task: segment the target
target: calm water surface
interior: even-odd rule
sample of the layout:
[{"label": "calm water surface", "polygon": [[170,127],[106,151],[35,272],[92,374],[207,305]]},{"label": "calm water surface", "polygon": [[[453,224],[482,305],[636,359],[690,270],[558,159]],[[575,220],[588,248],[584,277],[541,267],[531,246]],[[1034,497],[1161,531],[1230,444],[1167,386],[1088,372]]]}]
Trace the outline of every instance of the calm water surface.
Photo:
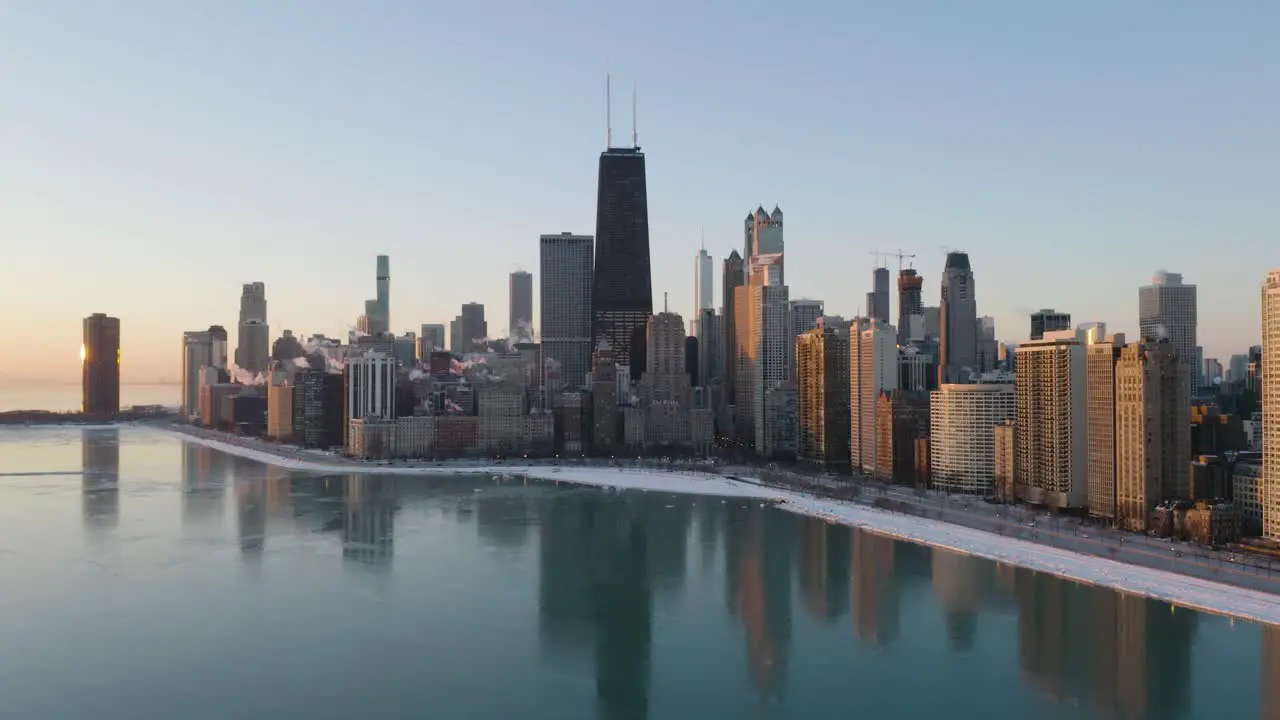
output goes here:
[{"label": "calm water surface", "polygon": [[[65,383],[30,383],[10,381],[0,381],[0,412],[16,410],[45,410],[57,412],[80,411],[82,404],[82,388],[79,382]],[[174,384],[126,384],[121,386],[121,407],[126,408],[133,405],[155,405],[178,406],[181,402],[181,386]]]},{"label": "calm water surface", "polygon": [[863,533],[739,501],[587,489],[477,477],[431,478],[292,474],[141,428],[0,430],[0,716],[7,718],[658,718],[1260,718],[1280,717],[1280,632]]}]

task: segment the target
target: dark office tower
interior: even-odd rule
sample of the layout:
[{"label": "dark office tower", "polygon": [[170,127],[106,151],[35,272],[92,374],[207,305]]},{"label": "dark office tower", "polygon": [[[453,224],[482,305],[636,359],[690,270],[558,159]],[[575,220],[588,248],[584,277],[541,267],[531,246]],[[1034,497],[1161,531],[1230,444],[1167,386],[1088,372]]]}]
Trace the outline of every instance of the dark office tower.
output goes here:
[{"label": "dark office tower", "polygon": [[977,372],[977,349],[978,329],[974,278],[968,255],[964,252],[950,252],[947,256],[941,284],[941,301],[939,313],[940,338],[938,370],[940,383],[967,383],[971,373]]},{"label": "dark office tower", "polygon": [[592,342],[592,318],[591,303],[594,243],[592,236],[564,233],[540,236],[540,340],[543,356],[560,364],[560,375],[566,389],[576,389],[587,386],[587,377],[591,370]]},{"label": "dark office tower", "polygon": [[601,154],[599,162],[595,260],[593,279],[592,308],[593,315],[592,332],[594,347],[606,340],[620,362],[630,362],[632,379],[638,379],[644,367],[633,358],[633,338],[644,336],[646,324],[653,312],[645,164],[645,156],[633,141],[633,148],[608,148]]},{"label": "dark office tower", "polygon": [[908,268],[900,271],[898,282],[899,304],[899,313],[897,327],[897,341],[900,346],[906,346],[911,338],[910,333],[913,316],[919,316],[920,330],[924,333],[924,310],[922,302],[922,293],[923,279],[915,269]]},{"label": "dark office tower", "polygon": [[1071,317],[1069,313],[1065,313],[1050,309],[1042,309],[1030,315],[1030,340],[1041,340],[1046,332],[1051,332],[1070,329],[1071,325]]},{"label": "dark office tower", "polygon": [[887,325],[890,324],[890,274],[888,268],[878,267],[873,270],[873,290],[871,294],[872,304],[867,309],[869,316],[880,321]]},{"label": "dark office tower", "polygon": [[533,342],[533,277],[531,273],[524,271],[515,271],[509,275],[509,312],[508,337],[512,343],[521,342]]},{"label": "dark office tower", "polygon": [[743,259],[735,249],[723,263],[722,280],[722,314],[724,326],[723,333],[723,347],[724,403],[735,404],[735,385],[737,358],[735,320],[735,289],[743,285],[745,272]]},{"label": "dark office tower", "polygon": [[120,412],[120,319],[96,313],[83,320],[82,368],[82,412],[89,415],[109,416]]}]

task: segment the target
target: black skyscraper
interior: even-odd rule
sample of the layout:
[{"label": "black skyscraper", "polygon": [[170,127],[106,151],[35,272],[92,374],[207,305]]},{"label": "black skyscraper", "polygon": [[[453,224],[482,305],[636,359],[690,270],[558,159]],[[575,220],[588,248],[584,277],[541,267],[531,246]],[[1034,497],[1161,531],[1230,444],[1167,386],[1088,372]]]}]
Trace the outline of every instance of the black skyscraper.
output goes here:
[{"label": "black skyscraper", "polygon": [[595,261],[592,298],[593,320],[592,325],[593,345],[598,346],[603,339],[613,348],[620,361],[630,361],[633,379],[643,371],[643,348],[635,348],[635,337],[643,344],[644,328],[653,311],[652,298],[645,164],[644,154],[636,148],[610,148],[601,154],[599,166]]},{"label": "black skyscraper", "polygon": [[89,415],[110,416],[120,411],[120,320],[97,312],[83,320],[82,371],[82,412]]}]

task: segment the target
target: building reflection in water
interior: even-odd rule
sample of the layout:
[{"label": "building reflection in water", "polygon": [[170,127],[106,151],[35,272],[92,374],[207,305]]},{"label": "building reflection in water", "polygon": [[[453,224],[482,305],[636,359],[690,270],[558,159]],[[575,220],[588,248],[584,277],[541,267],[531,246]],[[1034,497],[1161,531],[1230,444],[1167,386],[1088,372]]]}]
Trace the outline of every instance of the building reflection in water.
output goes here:
[{"label": "building reflection in water", "polygon": [[878,645],[887,645],[897,638],[899,631],[899,614],[900,590],[896,565],[897,551],[904,549],[891,539],[865,531],[854,531],[851,537],[851,558],[854,589],[852,595],[854,632],[859,639]]},{"label": "building reflection in water", "polygon": [[1265,624],[1262,628],[1261,649],[1261,675],[1260,679],[1261,697],[1260,703],[1262,720],[1280,720],[1280,627]]},{"label": "building reflection in water", "polygon": [[238,537],[242,554],[251,557],[256,557],[265,549],[266,535],[266,506],[267,502],[266,483],[262,467],[257,463],[232,455],[230,462],[233,475],[236,501]]},{"label": "building reflection in water", "polygon": [[746,635],[749,671],[754,685],[762,698],[781,698],[786,684],[792,628],[791,580],[797,518],[758,505],[730,507],[726,544],[726,572],[731,576],[730,611],[742,624]]},{"label": "building reflection in water", "polygon": [[598,718],[634,719],[647,717],[652,633],[652,599],[650,557],[650,526],[666,508],[637,498],[623,503],[614,495],[570,490],[546,499],[541,514],[539,603],[539,634],[542,653],[564,659],[590,655],[594,663]]},{"label": "building reflection in water", "polygon": [[119,450],[119,429],[112,428],[86,428],[81,430],[82,468],[82,519],[85,527],[92,530],[105,530],[117,527],[119,519],[119,479],[120,473]]},{"label": "building reflection in water", "polygon": [[853,532],[850,528],[818,519],[805,517],[800,519],[799,560],[799,589],[804,608],[813,618],[827,622],[837,621],[849,611],[850,599],[850,578],[852,570]]},{"label": "building reflection in water", "polygon": [[392,556],[395,513],[397,509],[395,479],[386,477],[353,474],[347,477],[345,485],[342,539],[344,559],[371,564],[382,564],[390,562]]},{"label": "building reflection in water", "polygon": [[1175,718],[1184,714],[1190,701],[1191,657],[1198,618],[1196,613],[1143,597],[1100,590],[1029,570],[1015,569],[1014,590],[1018,606],[1018,656],[1022,673],[1030,685],[1061,703],[1089,706],[1103,715],[1125,718]]},{"label": "building reflection in water", "polygon": [[966,651],[972,649],[976,637],[978,615],[982,605],[992,591],[994,584],[994,565],[989,561],[964,554],[936,548],[932,550],[931,567],[932,584],[935,596],[944,613],[950,646],[955,650]]},{"label": "building reflection in water", "polygon": [[508,485],[491,489],[487,488],[474,499],[474,513],[477,535],[485,544],[505,548],[518,548],[526,544],[529,538],[530,527],[536,520],[536,513],[530,502],[530,490],[522,485]]},{"label": "building reflection in water", "polygon": [[225,510],[225,490],[230,467],[230,456],[194,442],[182,442],[182,519],[184,524],[220,520]]}]

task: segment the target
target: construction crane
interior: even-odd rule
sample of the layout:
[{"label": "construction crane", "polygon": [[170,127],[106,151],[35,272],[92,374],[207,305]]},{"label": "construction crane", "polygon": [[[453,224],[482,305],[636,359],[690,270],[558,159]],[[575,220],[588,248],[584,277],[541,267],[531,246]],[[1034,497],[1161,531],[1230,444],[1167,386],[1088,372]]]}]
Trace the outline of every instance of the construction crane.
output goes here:
[{"label": "construction crane", "polygon": [[875,250],[869,251],[876,259],[877,266],[883,266],[881,258],[896,257],[899,259],[899,272],[903,271],[904,261],[908,258],[914,259],[917,256],[913,253],[906,253],[902,250],[898,248],[897,252],[888,252]]}]

